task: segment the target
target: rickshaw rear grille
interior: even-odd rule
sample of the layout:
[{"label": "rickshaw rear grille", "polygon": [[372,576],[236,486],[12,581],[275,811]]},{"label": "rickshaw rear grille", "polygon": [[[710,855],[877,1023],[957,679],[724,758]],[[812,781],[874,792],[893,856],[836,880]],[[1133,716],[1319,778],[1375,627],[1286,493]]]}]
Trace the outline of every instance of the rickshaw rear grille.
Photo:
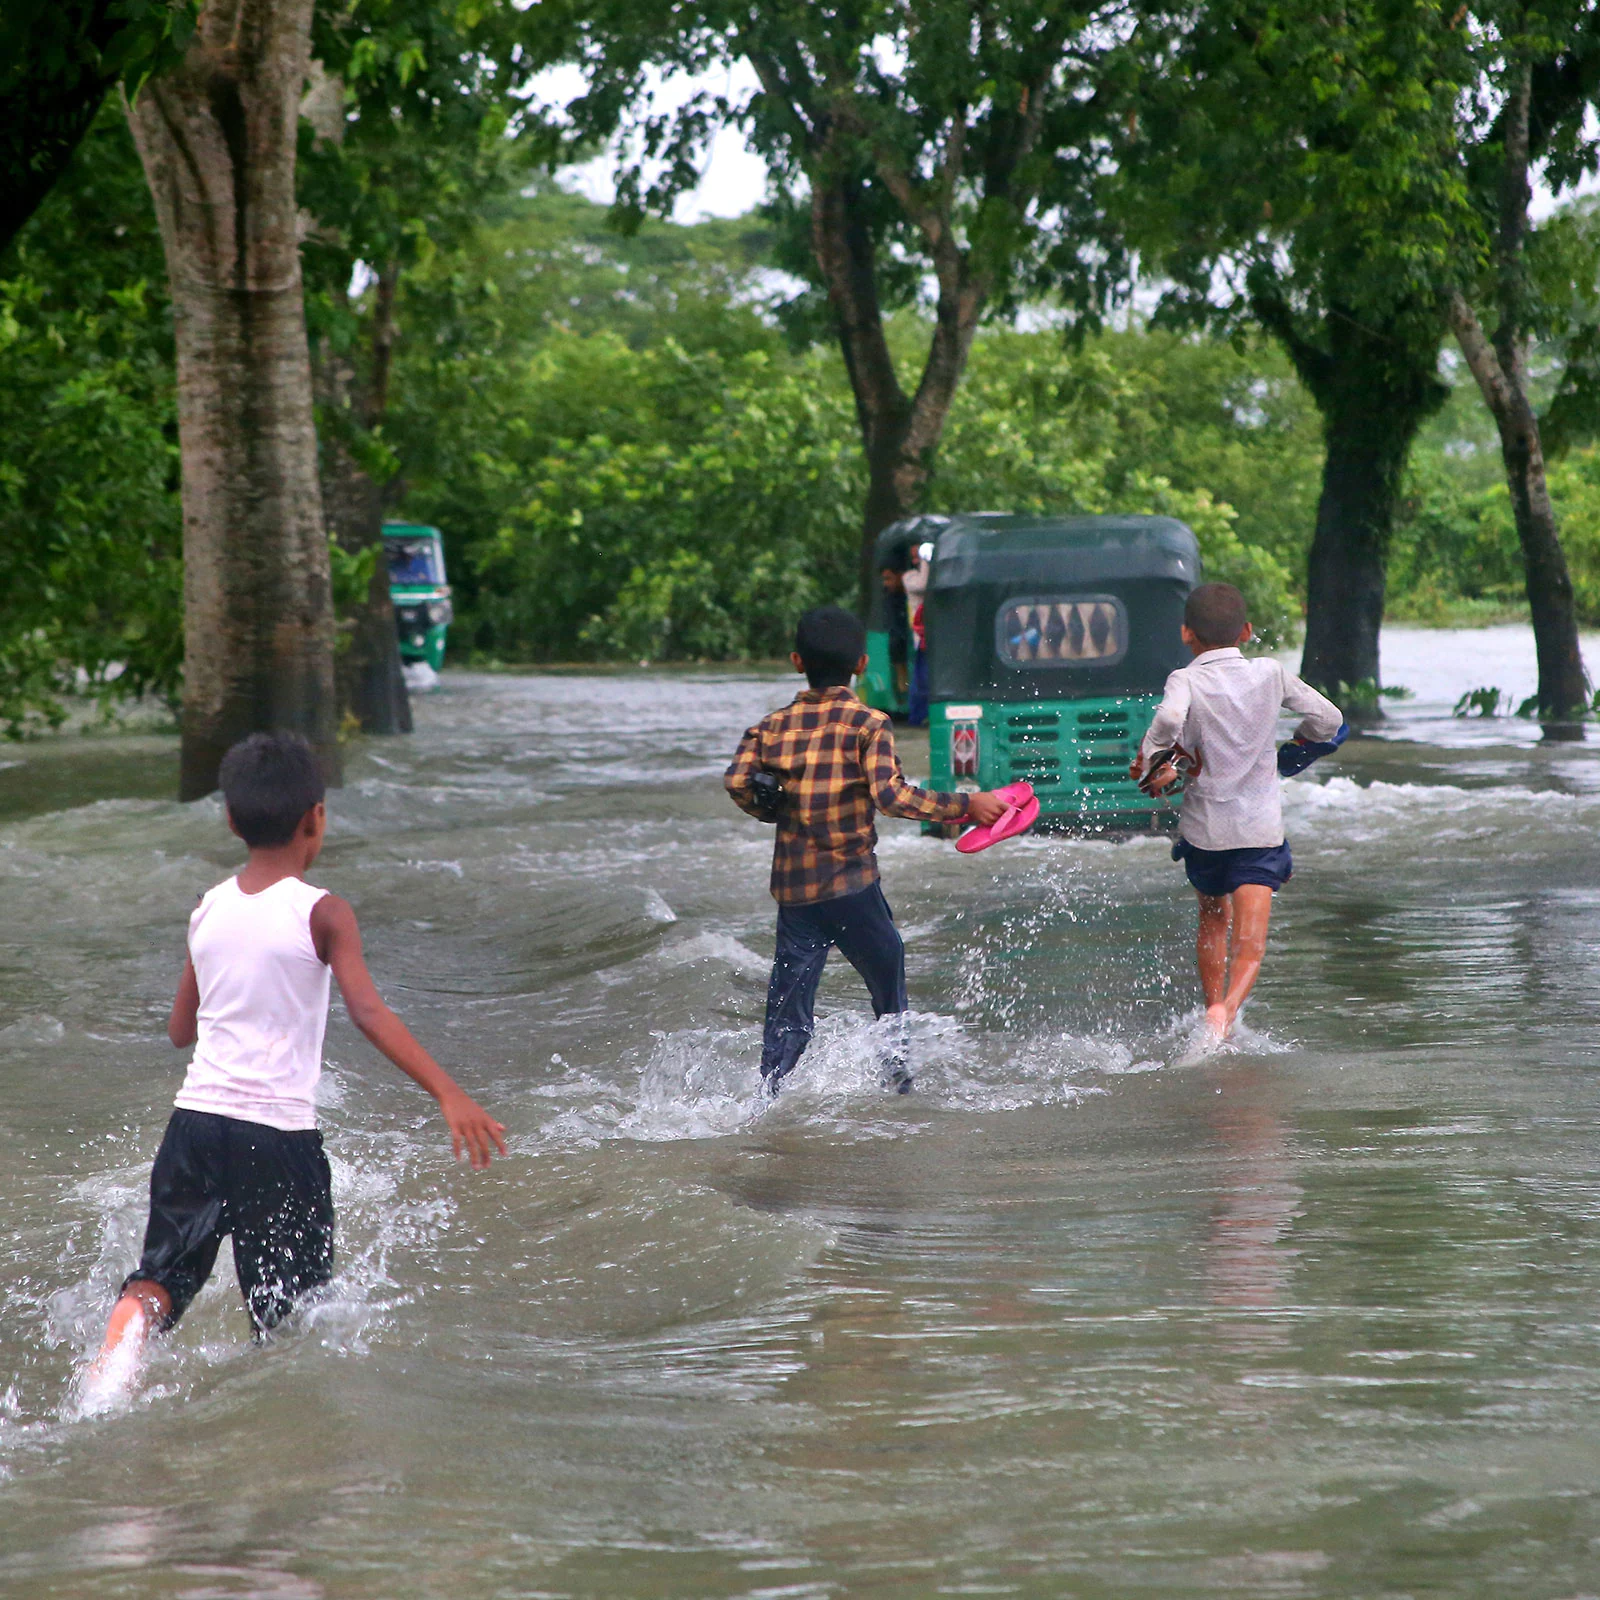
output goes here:
[{"label": "rickshaw rear grille", "polygon": [[1054,728],[1059,724],[1060,714],[1053,712],[1013,714],[1008,719],[1008,725],[1014,728]]},{"label": "rickshaw rear grille", "polygon": [[1012,762],[1012,775],[1032,781],[1055,783],[1059,781],[1060,761],[1055,759],[1030,758]]},{"label": "rickshaw rear grille", "polygon": [[1128,721],[1128,712],[1122,709],[1102,709],[1079,713],[1077,720],[1080,727],[1116,724],[1126,725]]}]

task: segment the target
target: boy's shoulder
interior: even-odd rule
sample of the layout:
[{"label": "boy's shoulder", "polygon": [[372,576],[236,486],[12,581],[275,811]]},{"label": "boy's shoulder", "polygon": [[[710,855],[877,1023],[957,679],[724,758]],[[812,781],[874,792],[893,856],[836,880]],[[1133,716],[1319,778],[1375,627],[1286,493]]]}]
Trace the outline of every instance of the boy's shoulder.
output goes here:
[{"label": "boy's shoulder", "polygon": [[893,727],[889,714],[868,706],[853,694],[817,696],[803,692],[786,705],[769,712],[756,726],[762,733],[778,733],[798,729],[813,730],[824,726],[837,725],[875,731]]}]

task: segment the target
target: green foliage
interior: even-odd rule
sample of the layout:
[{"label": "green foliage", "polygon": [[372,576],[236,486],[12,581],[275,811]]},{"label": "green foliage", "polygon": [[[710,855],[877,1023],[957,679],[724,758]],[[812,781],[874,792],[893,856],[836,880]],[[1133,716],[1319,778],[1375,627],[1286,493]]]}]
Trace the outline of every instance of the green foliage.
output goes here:
[{"label": "green foliage", "polygon": [[180,58],[193,33],[200,0],[8,0],[0,9],[0,251],[4,251],[58,182],[113,87],[120,83],[130,96],[136,95],[147,77]]},{"label": "green foliage", "polygon": [[0,558],[7,580],[0,588],[0,721],[11,734],[60,721],[59,692],[86,687],[108,703],[127,693],[175,694],[181,657],[181,540],[170,319],[163,294],[159,247],[136,157],[119,110],[106,111],[55,191],[0,264]]},{"label": "green foliage", "polygon": [[335,651],[341,654],[349,650],[354,640],[358,614],[366,605],[374,572],[383,550],[376,543],[357,550],[347,550],[335,537],[328,540],[331,585],[336,624]]},{"label": "green foliage", "polygon": [[[1527,614],[1523,559],[1494,429],[1469,382],[1462,382],[1442,416],[1424,431],[1409,467],[1399,505],[1389,567],[1389,619],[1443,625],[1523,619]],[[1600,626],[1600,445],[1572,448],[1548,465],[1548,486],[1561,530],[1580,624]]]},{"label": "green foliage", "polygon": [[[700,659],[781,654],[796,612],[810,602],[853,598],[862,478],[857,419],[838,355],[822,348],[794,355],[749,308],[746,230],[646,229],[632,239],[581,231],[574,249],[555,222],[583,203],[546,195],[484,241],[478,293],[465,273],[421,269],[405,286],[401,311],[417,332],[398,358],[398,397],[388,430],[406,464],[406,514],[445,529],[462,618],[452,641],[497,659]],[[1140,332],[1109,335],[1074,350],[1055,332],[990,331],[978,339],[935,465],[929,508],[1170,512],[1195,526],[1211,573],[1242,585],[1264,640],[1283,641],[1298,610],[1288,572],[1300,563],[1320,458],[1315,414],[1276,351]],[[649,298],[649,319],[623,311],[610,331],[612,295],[636,283]],[[891,327],[893,338],[915,344],[927,332],[909,315]],[[1216,487],[1242,490],[1243,514],[1224,503]],[[628,258],[647,246],[653,266],[641,275]]]},{"label": "green foliage", "polygon": [[1498,715],[1502,701],[1506,698],[1503,691],[1496,687],[1480,687],[1463,693],[1454,706],[1454,715],[1458,717],[1472,717],[1492,718]]},{"label": "green foliage", "polygon": [[797,605],[847,592],[853,576],[854,509],[860,489],[847,397],[838,384],[823,381],[826,359],[813,356],[792,370],[777,369],[766,355],[690,354],[674,343],[637,353],[609,334],[585,338],[558,334],[534,360],[527,375],[530,409],[520,438],[543,447],[526,472],[506,475],[520,486],[517,502],[494,535],[470,551],[482,587],[474,619],[478,644],[496,653],[529,656],[733,656],[777,653]]}]

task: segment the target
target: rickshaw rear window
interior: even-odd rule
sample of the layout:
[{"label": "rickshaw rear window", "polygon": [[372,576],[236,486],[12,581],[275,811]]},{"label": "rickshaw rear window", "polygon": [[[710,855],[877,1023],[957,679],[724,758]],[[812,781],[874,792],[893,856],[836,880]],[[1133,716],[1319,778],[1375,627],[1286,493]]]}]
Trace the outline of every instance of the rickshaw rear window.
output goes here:
[{"label": "rickshaw rear window", "polygon": [[996,617],[996,648],[1001,659],[1009,665],[1032,667],[1089,667],[1113,665],[1122,659],[1128,648],[1128,627],[1126,609],[1117,597],[1105,595],[1012,598],[1002,605]]},{"label": "rickshaw rear window", "polygon": [[386,543],[389,572],[391,584],[406,585],[440,585],[444,580],[435,542],[429,539],[399,540],[389,538]]}]

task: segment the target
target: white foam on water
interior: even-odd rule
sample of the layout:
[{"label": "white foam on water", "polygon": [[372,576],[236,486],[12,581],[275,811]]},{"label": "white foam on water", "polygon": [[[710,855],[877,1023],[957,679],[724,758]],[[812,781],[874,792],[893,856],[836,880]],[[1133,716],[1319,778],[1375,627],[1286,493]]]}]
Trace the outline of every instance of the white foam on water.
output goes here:
[{"label": "white foam on water", "polygon": [[[109,1421],[155,1403],[191,1395],[199,1384],[255,1359],[261,1349],[250,1333],[226,1244],[211,1279],[174,1332],[152,1336],[145,1345],[126,1339],[101,1373],[89,1371],[122,1280],[138,1258],[148,1201],[148,1163],[142,1162],[82,1179],[63,1193],[62,1206],[87,1213],[76,1231],[92,1251],[87,1271],[40,1302],[42,1343],[71,1352],[72,1376],[58,1399],[29,1407],[16,1391],[0,1407],[0,1481],[9,1473],[8,1461],[29,1444],[46,1443],[62,1428]],[[439,1184],[450,1154],[443,1132],[431,1125],[420,1135],[376,1121],[329,1130],[329,1157],[338,1234],[333,1282],[307,1296],[266,1342],[292,1346],[308,1341],[339,1356],[365,1356],[397,1308],[413,1300],[429,1260],[454,1220],[455,1201]]]},{"label": "white foam on water", "polygon": [[667,966],[683,966],[705,961],[721,962],[735,970],[765,977],[770,968],[770,961],[762,958],[730,934],[718,932],[704,932],[689,938],[662,945],[652,952],[650,959]]},{"label": "white foam on water", "polygon": [[1346,776],[1333,776],[1324,781],[1292,781],[1282,786],[1284,814],[1307,819],[1330,814],[1355,813],[1390,821],[1420,812],[1438,815],[1469,811],[1517,817],[1532,809],[1553,815],[1572,816],[1600,805],[1600,796],[1570,794],[1558,790],[1508,786],[1469,788],[1457,785],[1377,782],[1361,784]]},{"label": "white foam on water", "polygon": [[149,1327],[144,1312],[133,1314],[116,1345],[81,1371],[68,1404],[68,1414],[74,1411],[79,1418],[97,1417],[128,1409],[132,1402],[142,1368]]},{"label": "white foam on water", "polygon": [[658,890],[653,888],[646,891],[644,912],[648,919],[663,924],[670,924],[679,921],[677,914]]},{"label": "white foam on water", "polygon": [[[821,1125],[846,1138],[903,1137],[920,1130],[925,1112],[1001,1113],[1047,1105],[1073,1105],[1106,1092],[1115,1079],[1152,1073],[1183,1063],[1180,1047],[1204,1012],[1196,1010],[1170,1020],[1157,1039],[1051,1032],[1027,1036],[976,1033],[957,1016],[913,1012],[875,1022],[859,1014],[841,1013],[820,1020],[814,1039],[776,1098],[767,1097],[759,1077],[760,1035],[758,1028],[697,1028],[657,1034],[634,1084],[610,1084],[586,1071],[531,1091],[564,1105],[540,1128],[536,1143],[589,1148],[610,1140],[653,1142],[724,1138],[747,1130],[761,1117]],[[1218,1055],[1275,1055],[1294,1048],[1240,1022]],[[917,1084],[911,1096],[899,1097],[886,1087],[886,1071],[902,1040]]]},{"label": "white foam on water", "polygon": [[17,1049],[42,1046],[57,1043],[64,1039],[66,1030],[62,1020],[48,1014],[38,1013],[23,1016],[0,1030],[0,1046]]},{"label": "white foam on water", "polygon": [[1244,1056],[1273,1056],[1291,1053],[1299,1047],[1293,1042],[1277,1040],[1267,1033],[1253,1028],[1245,1021],[1245,1012],[1241,1010],[1227,1039],[1219,1039],[1203,1008],[1197,1006],[1169,1024],[1162,1036],[1168,1063],[1173,1068],[1189,1068],[1218,1058]]}]

